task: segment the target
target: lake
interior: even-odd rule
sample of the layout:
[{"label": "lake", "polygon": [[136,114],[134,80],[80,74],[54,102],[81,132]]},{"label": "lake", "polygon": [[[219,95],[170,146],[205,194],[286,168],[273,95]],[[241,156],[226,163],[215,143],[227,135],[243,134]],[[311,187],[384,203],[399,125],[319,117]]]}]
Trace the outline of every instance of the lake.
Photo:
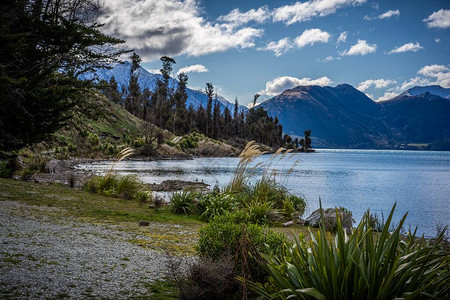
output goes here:
[{"label": "lake", "polygon": [[[277,172],[278,179],[286,184],[292,193],[302,196],[307,200],[307,209],[305,216],[319,207],[319,196],[324,207],[342,206],[351,210],[357,223],[368,208],[379,215],[387,216],[393,204],[397,202],[395,221],[397,222],[404,213],[409,212],[405,228],[419,226],[418,233],[433,237],[436,233],[436,224],[450,225],[450,152],[405,151],[387,150],[339,150],[321,149],[314,153],[304,153],[290,154],[271,165]],[[197,158],[192,160],[136,161],[127,161],[116,163],[115,170],[120,174],[137,174],[142,181],[149,183],[158,183],[168,179],[176,179],[194,181],[203,181],[208,184],[223,186],[228,183],[239,160],[238,158]],[[79,168],[93,171],[100,174],[110,169],[111,165],[109,161],[80,165]],[[253,181],[260,176],[265,167],[261,166],[249,177]],[[271,156],[265,155],[256,159],[255,163],[260,162],[267,165]],[[289,172],[294,162],[299,163]]]}]

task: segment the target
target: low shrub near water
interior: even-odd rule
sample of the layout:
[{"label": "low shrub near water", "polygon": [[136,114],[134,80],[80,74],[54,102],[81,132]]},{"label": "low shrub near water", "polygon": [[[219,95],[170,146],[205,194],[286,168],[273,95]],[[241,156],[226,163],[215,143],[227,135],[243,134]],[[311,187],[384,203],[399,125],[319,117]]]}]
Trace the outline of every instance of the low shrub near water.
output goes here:
[{"label": "low shrub near water", "polygon": [[85,183],[85,187],[88,191],[109,197],[119,197],[125,199],[135,199],[141,202],[146,202],[150,201],[152,197],[150,193],[142,190],[142,185],[136,176],[132,175],[120,176],[110,173],[103,176],[93,176]]},{"label": "low shrub near water", "polygon": [[215,259],[229,255],[234,255],[239,248],[243,235],[243,227],[256,248],[262,250],[265,244],[269,246],[275,253],[282,254],[283,245],[288,242],[285,235],[274,232],[264,226],[248,223],[248,216],[239,211],[234,213],[228,213],[218,216],[211,220],[207,225],[200,229],[199,234],[200,237],[197,248],[200,256]]}]

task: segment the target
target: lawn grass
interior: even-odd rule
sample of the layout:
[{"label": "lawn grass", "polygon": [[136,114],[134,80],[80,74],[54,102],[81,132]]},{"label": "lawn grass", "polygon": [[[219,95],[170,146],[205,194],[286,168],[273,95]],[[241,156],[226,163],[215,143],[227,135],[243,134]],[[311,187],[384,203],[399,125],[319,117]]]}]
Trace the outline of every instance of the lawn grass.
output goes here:
[{"label": "lawn grass", "polygon": [[197,227],[203,223],[195,216],[173,214],[168,208],[163,208],[158,210],[149,208],[148,204],[142,204],[136,201],[127,200],[102,196],[78,189],[72,189],[60,184],[40,184],[7,179],[0,179],[0,201],[17,201],[25,204],[52,207],[58,207],[64,210],[60,213],[96,221],[112,223],[133,222],[137,222],[141,220],[145,220],[153,222],[162,222],[171,224],[190,225]]}]

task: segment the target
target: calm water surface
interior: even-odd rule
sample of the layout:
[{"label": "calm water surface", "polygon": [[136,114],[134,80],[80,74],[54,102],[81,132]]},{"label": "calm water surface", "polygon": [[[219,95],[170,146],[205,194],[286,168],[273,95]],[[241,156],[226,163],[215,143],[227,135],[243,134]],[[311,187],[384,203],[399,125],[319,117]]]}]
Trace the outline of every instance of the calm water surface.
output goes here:
[{"label": "calm water surface", "polygon": [[[436,234],[436,224],[450,225],[450,152],[394,151],[364,150],[319,150],[315,153],[295,154],[286,157],[273,166],[276,170],[279,178],[294,194],[301,195],[306,198],[308,206],[306,215],[319,207],[319,196],[322,200],[323,207],[343,206],[351,210],[357,223],[368,208],[377,213],[387,215],[393,204],[397,201],[396,220],[409,211],[405,228],[418,226],[421,234],[432,236]],[[136,174],[146,183],[158,183],[167,179],[176,179],[194,181],[203,181],[207,184],[224,186],[228,183],[238,162],[238,158],[198,158],[193,160],[175,161],[127,161],[118,163],[115,168],[119,174]],[[99,173],[109,170],[112,162],[100,162],[87,165],[78,166]],[[266,154],[255,161],[268,164],[270,156]],[[256,173],[251,177],[254,181],[265,167],[260,167]],[[287,172],[297,160],[298,164],[291,173]]]}]

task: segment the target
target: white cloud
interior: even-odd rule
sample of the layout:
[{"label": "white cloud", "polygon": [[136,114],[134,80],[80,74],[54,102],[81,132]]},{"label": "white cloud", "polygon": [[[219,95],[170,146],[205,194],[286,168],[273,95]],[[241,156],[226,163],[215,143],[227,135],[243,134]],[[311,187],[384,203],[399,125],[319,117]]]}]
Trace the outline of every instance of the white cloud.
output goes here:
[{"label": "white cloud", "polygon": [[178,70],[177,75],[178,75],[181,73],[201,73],[208,72],[208,70],[205,66],[198,64],[194,64],[196,65],[192,65],[181,68]]},{"label": "white cloud", "polygon": [[297,37],[294,41],[297,46],[297,47],[301,48],[307,45],[312,45],[316,43],[327,43],[330,37],[330,34],[326,32],[316,28],[312,29],[308,29],[304,31],[301,35]]},{"label": "white cloud", "polygon": [[425,86],[430,85],[432,84],[430,80],[429,79],[417,76],[415,77],[403,82],[400,88],[402,91],[406,90],[415,86]]},{"label": "white cloud", "polygon": [[337,9],[347,6],[351,5],[355,6],[366,2],[366,0],[312,0],[304,2],[297,2],[291,5],[287,5],[274,9],[273,21],[277,22],[278,21],[283,22],[288,25],[298,22],[308,21],[315,17],[322,17],[331,14],[335,13]]},{"label": "white cloud", "polygon": [[441,74],[450,72],[449,68],[443,65],[439,65],[433,64],[435,65],[428,65],[421,68],[417,73],[420,75],[422,75],[428,77],[437,77]]},{"label": "white cloud", "polygon": [[360,83],[357,89],[363,92],[364,92],[369,88],[372,86],[373,86],[377,89],[385,88],[388,86],[396,83],[396,81],[388,79],[370,79]]},{"label": "white cloud", "polygon": [[286,38],[281,39],[277,42],[271,41],[267,46],[262,48],[258,48],[258,50],[274,51],[275,56],[279,57],[288,51],[289,49],[293,48],[293,45],[291,41],[288,37],[284,37]]},{"label": "white cloud", "polygon": [[398,9],[396,10],[390,10],[378,16],[378,19],[385,19],[390,18],[394,16],[398,16],[400,15],[400,11]]},{"label": "white cloud", "polygon": [[439,85],[445,88],[450,88],[450,69],[446,66],[433,64],[435,65],[428,65],[423,67],[416,73],[420,75],[403,82],[400,88],[401,90],[405,90],[415,86]]},{"label": "white cloud", "polygon": [[386,19],[390,18],[394,16],[398,16],[400,15],[400,11],[398,9],[396,10],[391,10],[387,11],[384,13],[374,17],[370,17],[366,15],[363,19],[369,21],[377,19],[382,20],[382,19]]},{"label": "white cloud", "polygon": [[338,38],[336,43],[338,44],[342,42],[343,43],[345,43],[347,39],[348,33],[349,32],[345,31],[341,33],[340,34]]},{"label": "white cloud", "polygon": [[349,50],[344,51],[341,55],[348,55],[346,56],[355,55],[365,55],[371,53],[376,52],[377,46],[376,44],[369,44],[364,40],[359,40],[359,38],[356,44],[351,46]]},{"label": "white cloud", "polygon": [[401,46],[396,47],[388,53],[390,54],[408,52],[416,52],[424,48],[417,42],[415,43],[407,43]]},{"label": "white cloud", "polygon": [[326,32],[319,29],[313,28],[315,29],[307,29],[299,36],[293,41],[286,37],[276,42],[274,40],[264,47],[257,49],[260,50],[273,51],[276,57],[278,57],[286,53],[286,52],[294,47],[301,48],[307,45],[313,45],[320,42],[323,43],[327,43],[330,38],[330,34]]},{"label": "white cloud", "polygon": [[388,91],[386,92],[385,92],[383,96],[379,97],[376,101],[383,101],[391,99],[397,96],[398,94],[394,92],[390,92]]},{"label": "white cloud", "polygon": [[240,12],[239,8],[232,10],[229,14],[225,15],[219,17],[218,20],[235,24],[240,25],[248,23],[254,21],[258,23],[262,23],[266,21],[271,18],[271,14],[267,6],[262,6],[256,10],[252,9],[246,12]]},{"label": "white cloud", "polygon": [[197,6],[195,0],[143,0],[139,1],[131,0],[106,0],[99,22],[106,25],[101,29],[105,33],[126,40],[126,45],[134,49],[145,59],[154,59],[164,55],[173,56],[183,54],[190,56],[198,56],[210,53],[220,52],[235,48],[245,48],[254,47],[254,40],[262,35],[263,30],[250,27],[241,27],[224,23],[213,23],[206,20],[201,16],[200,10]]},{"label": "white cloud", "polygon": [[278,77],[266,83],[266,88],[258,93],[272,96],[277,95],[288,89],[295,88],[293,87],[300,86],[314,85],[325,86],[330,85],[332,82],[328,77],[324,76],[316,79],[306,78],[302,78],[300,79],[295,77],[287,76],[281,76],[283,77]]},{"label": "white cloud", "polygon": [[429,16],[422,21],[426,23],[429,28],[441,28],[445,29],[450,27],[450,10],[446,10],[442,9],[441,10],[434,12]]}]

